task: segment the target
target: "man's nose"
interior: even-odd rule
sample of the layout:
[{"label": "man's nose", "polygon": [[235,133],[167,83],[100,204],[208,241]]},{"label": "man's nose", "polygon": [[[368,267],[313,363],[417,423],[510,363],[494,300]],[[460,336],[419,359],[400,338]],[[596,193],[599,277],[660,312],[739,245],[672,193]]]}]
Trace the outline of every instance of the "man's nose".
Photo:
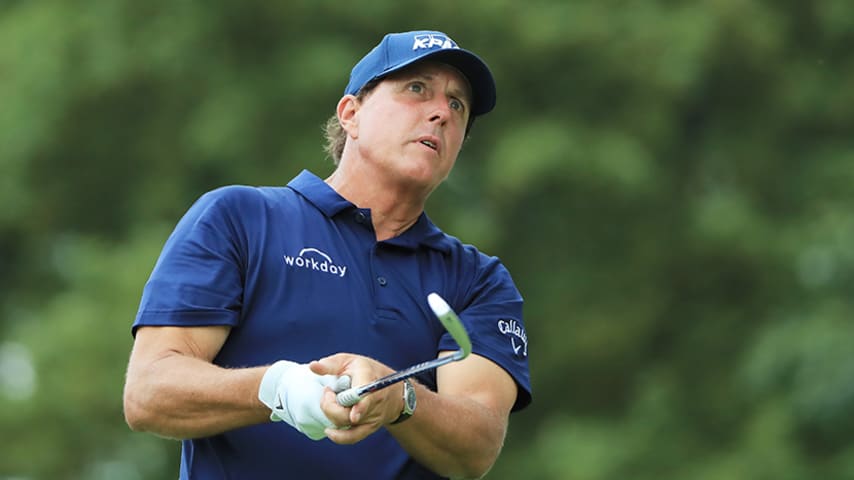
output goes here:
[{"label": "man's nose", "polygon": [[442,95],[431,103],[430,122],[437,122],[444,124],[450,116],[450,99]]}]

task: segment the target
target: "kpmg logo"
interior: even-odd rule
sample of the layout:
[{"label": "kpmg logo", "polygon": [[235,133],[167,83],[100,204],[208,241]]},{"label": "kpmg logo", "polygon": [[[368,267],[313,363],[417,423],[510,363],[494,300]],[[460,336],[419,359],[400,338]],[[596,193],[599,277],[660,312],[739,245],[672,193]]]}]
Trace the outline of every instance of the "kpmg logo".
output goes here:
[{"label": "kpmg logo", "polygon": [[438,47],[442,49],[454,48],[458,48],[457,44],[447,36],[436,34],[423,34],[421,35],[415,35],[412,50],[427,49]]},{"label": "kpmg logo", "polygon": [[345,276],[348,266],[335,264],[329,255],[316,248],[303,248],[296,257],[284,255],[285,264],[291,267],[302,268],[329,274],[342,278]]},{"label": "kpmg logo", "polygon": [[510,336],[511,348],[512,346],[515,355],[522,356],[527,356],[528,345],[528,341],[526,333],[522,325],[515,320],[502,319],[498,321],[498,329],[502,334]]}]

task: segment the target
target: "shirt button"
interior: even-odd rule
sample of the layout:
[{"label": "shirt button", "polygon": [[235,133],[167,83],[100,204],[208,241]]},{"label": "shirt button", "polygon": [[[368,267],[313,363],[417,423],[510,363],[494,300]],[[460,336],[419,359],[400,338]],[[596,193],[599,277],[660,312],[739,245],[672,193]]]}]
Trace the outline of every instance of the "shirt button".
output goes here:
[{"label": "shirt button", "polygon": [[365,214],[360,211],[355,214],[355,221],[360,224],[362,224],[366,222],[367,218]]},{"label": "shirt button", "polygon": [[385,277],[381,276],[377,277],[377,279],[380,286],[384,286],[383,287],[387,285],[387,280]]}]

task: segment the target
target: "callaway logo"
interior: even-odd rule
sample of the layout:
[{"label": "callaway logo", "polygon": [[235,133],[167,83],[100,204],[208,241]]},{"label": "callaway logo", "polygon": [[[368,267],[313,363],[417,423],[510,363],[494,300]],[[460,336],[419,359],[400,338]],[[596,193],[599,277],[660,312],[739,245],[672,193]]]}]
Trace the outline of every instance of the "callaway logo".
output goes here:
[{"label": "callaway logo", "polygon": [[498,328],[501,333],[510,336],[511,345],[516,355],[527,356],[528,343],[526,333],[523,327],[515,320],[508,320],[502,319],[498,321]]},{"label": "callaway logo", "polygon": [[348,267],[344,265],[336,265],[329,255],[318,249],[314,248],[303,248],[296,257],[284,255],[284,261],[288,266],[308,269],[330,274],[342,278],[345,276]]},{"label": "callaway logo", "polygon": [[444,49],[451,48],[458,48],[457,44],[452,40],[450,38],[443,35],[427,34],[415,35],[412,50],[437,47]]}]

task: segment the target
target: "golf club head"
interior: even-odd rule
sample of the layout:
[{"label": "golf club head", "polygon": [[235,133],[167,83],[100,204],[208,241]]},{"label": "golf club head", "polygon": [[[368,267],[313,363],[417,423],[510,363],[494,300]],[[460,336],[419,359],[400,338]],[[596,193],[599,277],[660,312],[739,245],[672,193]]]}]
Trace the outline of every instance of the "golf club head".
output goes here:
[{"label": "golf club head", "polygon": [[441,296],[434,292],[429,294],[427,298],[430,308],[445,328],[460,347],[459,359],[465,358],[472,352],[472,345],[464,325],[456,314]]}]

